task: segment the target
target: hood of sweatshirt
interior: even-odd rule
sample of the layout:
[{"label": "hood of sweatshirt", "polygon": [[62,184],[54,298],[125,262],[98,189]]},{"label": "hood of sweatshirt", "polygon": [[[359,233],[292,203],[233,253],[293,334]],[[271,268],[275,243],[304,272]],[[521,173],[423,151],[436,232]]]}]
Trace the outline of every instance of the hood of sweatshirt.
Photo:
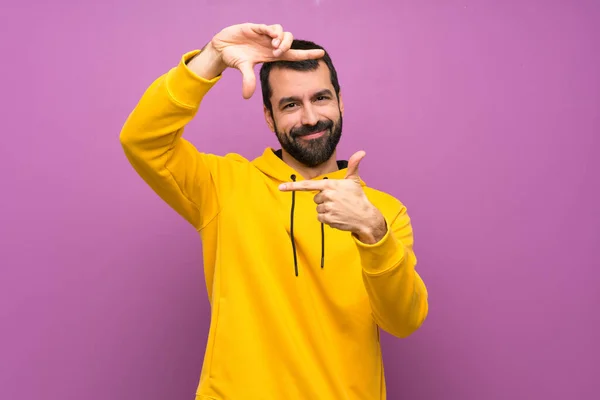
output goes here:
[{"label": "hood of sweatshirt", "polygon": [[[294,179],[299,180],[303,179],[297,171],[283,161],[282,156],[282,149],[276,150],[270,148],[266,148],[261,156],[255,158],[252,162],[253,165],[266,175],[270,177],[278,184],[286,182],[289,182]],[[337,162],[338,170],[313,178],[313,180],[328,179],[344,179],[347,171],[348,164],[348,160],[338,160]],[[365,186],[365,182],[361,180],[361,185]]]},{"label": "hood of sweatshirt", "polygon": [[[270,148],[266,148],[262,155],[253,160],[252,163],[256,168],[266,175],[270,177],[275,185],[286,182],[303,180],[302,176],[290,166],[283,161],[282,156],[282,149],[276,150]],[[290,237],[294,261],[295,275],[298,276],[298,263],[296,249],[296,244],[294,238],[294,213],[296,196],[295,192],[291,192],[290,213]],[[311,180],[332,179],[344,179],[347,172],[348,160],[337,160],[338,170],[315,177]],[[325,267],[324,263],[325,255],[325,234],[323,222],[321,225],[321,268]],[[367,185],[361,178],[360,182],[363,187]]]}]

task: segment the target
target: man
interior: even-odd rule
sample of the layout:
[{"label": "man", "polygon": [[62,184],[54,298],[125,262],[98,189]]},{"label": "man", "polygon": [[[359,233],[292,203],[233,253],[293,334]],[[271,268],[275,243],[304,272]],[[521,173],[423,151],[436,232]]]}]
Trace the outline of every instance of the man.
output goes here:
[{"label": "man", "polygon": [[[428,313],[427,291],[415,268],[412,227],[404,206],[391,196],[366,186],[359,176],[358,166],[365,153],[357,152],[347,162],[336,160],[336,146],[341,136],[344,107],[335,69],[325,50],[309,42],[296,41],[278,25],[241,24],[222,29],[202,50],[185,54],[179,64],[151,84],[124,125],[120,138],[126,155],[137,172],[159,196],[197,229],[203,241],[205,277],[212,311],[208,342],[196,398],[204,400],[384,399],[386,394],[378,328],[398,337],[406,337],[420,327]],[[226,67],[239,69],[243,76],[243,98],[251,98],[256,86],[253,66],[263,63],[260,74],[266,122],[283,147],[277,151],[267,148],[262,155],[251,162],[236,154],[221,156],[199,152],[181,136],[185,126],[194,118],[205,95],[217,83]]]}]

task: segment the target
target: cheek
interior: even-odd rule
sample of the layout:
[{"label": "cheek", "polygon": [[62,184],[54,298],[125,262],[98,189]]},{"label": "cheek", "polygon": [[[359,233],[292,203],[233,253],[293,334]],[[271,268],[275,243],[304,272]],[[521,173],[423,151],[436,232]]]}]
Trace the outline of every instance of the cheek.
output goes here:
[{"label": "cheek", "polygon": [[330,120],[335,121],[339,120],[340,116],[341,116],[341,112],[337,104],[338,103],[334,103],[326,108],[325,110],[324,108],[322,115],[326,118]]},{"label": "cheek", "polygon": [[276,123],[277,130],[280,132],[289,133],[292,128],[301,126],[300,119],[293,115],[282,115],[277,118]]}]

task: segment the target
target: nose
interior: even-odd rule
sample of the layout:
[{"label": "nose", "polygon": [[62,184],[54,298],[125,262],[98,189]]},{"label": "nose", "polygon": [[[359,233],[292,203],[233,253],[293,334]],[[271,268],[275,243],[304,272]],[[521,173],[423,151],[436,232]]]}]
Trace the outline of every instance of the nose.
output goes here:
[{"label": "nose", "polygon": [[302,119],[301,123],[304,125],[312,125],[310,126],[317,124],[319,120],[317,114],[311,105],[309,106],[304,106],[303,108],[302,115]]}]

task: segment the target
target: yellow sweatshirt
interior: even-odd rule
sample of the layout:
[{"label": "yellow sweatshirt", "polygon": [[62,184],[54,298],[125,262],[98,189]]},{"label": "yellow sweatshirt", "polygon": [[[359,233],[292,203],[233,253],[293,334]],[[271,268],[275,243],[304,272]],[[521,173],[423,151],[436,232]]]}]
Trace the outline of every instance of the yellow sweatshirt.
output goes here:
[{"label": "yellow sweatshirt", "polygon": [[[318,221],[312,192],[281,192],[277,187],[283,182],[304,179],[283,161],[274,150],[268,148],[252,162],[237,154],[221,156],[200,152],[182,136],[185,127],[195,116],[204,97],[220,78],[207,80],[197,76],[186,65],[187,60],[199,51],[184,54],[178,65],[152,83],[126,121],[120,136],[125,153],[132,166],[154,192],[197,229],[202,240],[205,278],[212,312],[208,342],[196,396],[196,400],[370,400],[387,398],[379,339],[379,327],[397,337],[406,337],[420,327],[429,312],[426,287],[415,270],[416,259],[413,250],[413,234],[406,208],[393,197],[362,184],[369,199],[383,213],[389,229],[381,241],[373,245],[363,244],[350,233],[324,226]],[[340,170],[314,179],[344,179],[346,162],[339,162]]]}]

